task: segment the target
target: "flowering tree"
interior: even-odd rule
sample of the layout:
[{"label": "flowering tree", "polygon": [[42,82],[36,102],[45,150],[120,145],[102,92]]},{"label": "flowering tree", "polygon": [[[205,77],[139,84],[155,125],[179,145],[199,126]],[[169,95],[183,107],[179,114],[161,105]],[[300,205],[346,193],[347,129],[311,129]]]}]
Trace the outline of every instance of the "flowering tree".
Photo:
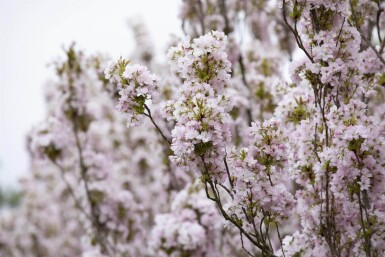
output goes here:
[{"label": "flowering tree", "polygon": [[181,257],[244,256],[314,256],[325,257],[361,256],[372,257],[385,255],[385,113],[384,94],[385,76],[384,1],[376,0],[288,0],[267,1],[249,0],[184,0],[181,12],[182,28],[186,35],[184,39],[173,40],[167,55],[168,64],[156,63],[150,38],[142,24],[136,23],[132,26],[138,49],[130,59],[121,58],[106,65],[107,58],[102,56],[86,56],[72,45],[66,52],[66,58],[54,64],[58,77],[48,84],[46,97],[48,108],[47,119],[33,129],[29,137],[32,174],[22,182],[22,202],[18,208],[2,212],[0,242],[0,252],[6,256],[165,256]]}]

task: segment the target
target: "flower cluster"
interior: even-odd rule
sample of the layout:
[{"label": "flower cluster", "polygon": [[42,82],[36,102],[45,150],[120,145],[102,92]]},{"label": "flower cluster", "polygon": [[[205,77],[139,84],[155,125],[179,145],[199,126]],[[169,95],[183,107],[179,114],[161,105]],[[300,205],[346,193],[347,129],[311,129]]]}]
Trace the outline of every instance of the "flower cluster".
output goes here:
[{"label": "flower cluster", "polygon": [[[294,1],[291,15],[295,28],[291,27],[295,33],[300,48],[306,56],[293,65],[291,72],[295,90],[299,92],[306,90],[306,97],[302,98],[301,117],[296,120],[286,120],[287,124],[295,121],[289,141],[289,172],[300,188],[296,191],[297,206],[296,211],[300,215],[301,227],[297,232],[283,240],[283,248],[285,256],[369,256],[382,254],[384,250],[378,240],[382,230],[383,207],[375,202],[383,197],[379,185],[383,179],[383,172],[379,171],[383,157],[383,144],[377,139],[381,138],[379,122],[375,122],[375,118],[370,116],[370,104],[374,104],[374,92],[378,92],[381,97],[383,93],[376,82],[384,63],[382,58],[363,31],[369,29],[362,26],[366,21],[361,15],[368,10],[364,3],[360,1],[350,4],[346,1]],[[281,115],[285,111],[279,108],[275,111]],[[329,23],[327,17],[333,17],[333,24]],[[345,22],[349,18],[353,22]],[[376,197],[372,198],[373,192]]]},{"label": "flower cluster", "polygon": [[[67,52],[66,60],[57,62],[56,67],[59,80],[50,82],[47,96],[49,111],[47,120],[32,130],[29,136],[29,149],[32,159],[32,173],[22,184],[23,198],[21,209],[0,214],[0,227],[12,232],[13,237],[0,237],[2,247],[0,254],[6,256],[91,256],[123,256],[130,255],[143,256],[147,250],[142,246],[143,239],[149,231],[152,221],[149,217],[149,213],[156,213],[164,209],[164,203],[154,204],[147,198],[166,199],[172,179],[161,164],[163,158],[161,147],[146,142],[156,141],[156,135],[150,130],[127,133],[124,121],[114,109],[114,100],[104,86],[105,80],[99,78],[100,66],[95,64],[104,61],[95,57],[86,57],[72,47]],[[147,144],[146,150],[135,151],[134,146],[143,144]],[[158,158],[149,158],[150,154],[155,154]],[[147,189],[143,194],[142,184]]]},{"label": "flower cluster", "polygon": [[[172,115],[169,119],[173,119],[177,122],[172,132],[172,144],[171,148],[175,154],[169,158],[176,164],[194,170],[198,167],[219,173],[223,171],[223,164],[222,159],[225,154],[225,147],[230,141],[231,137],[229,127],[230,117],[228,113],[231,108],[231,104],[225,92],[225,88],[228,86],[230,74],[230,64],[224,51],[226,38],[223,33],[215,32],[211,32],[206,35],[196,39],[191,42],[187,41],[170,50],[169,55],[172,65],[172,69],[185,81],[179,90],[180,98],[173,102],[169,102],[165,108],[165,113]],[[202,159],[205,164],[206,168],[202,168]]]},{"label": "flower cluster", "polygon": [[228,85],[228,81],[230,77],[231,65],[227,58],[225,50],[227,38],[223,32],[212,31],[207,34],[195,39],[191,42],[188,36],[185,41],[170,49],[168,53],[168,57],[170,61],[171,69],[173,71],[181,78],[185,81],[192,83],[206,83],[210,85],[216,93],[222,93],[224,88]]},{"label": "flower cluster", "polygon": [[[385,42],[383,31],[385,16],[383,1],[291,0],[251,1],[239,0],[184,0],[182,6],[183,29],[188,36],[177,45],[174,40],[168,54],[169,65],[157,62],[156,54],[146,32],[139,23],[132,25],[139,49],[130,59],[149,67],[131,63],[121,58],[104,69],[106,60],[102,56],[86,57],[72,46],[67,50],[65,61],[56,62],[57,78],[47,85],[48,114],[45,122],[33,129],[28,139],[32,173],[22,182],[22,200],[19,208],[0,211],[0,256],[49,256],[122,257],[126,256],[217,257],[221,256],[314,257],[366,257],[383,256],[385,252],[385,146],[385,104]],[[162,75],[164,85],[149,70]]]},{"label": "flower cluster", "polygon": [[[271,224],[280,223],[289,217],[294,206],[294,199],[287,188],[284,174],[287,164],[287,148],[286,144],[288,139],[281,127],[281,123],[275,119],[270,119],[261,124],[253,123],[249,133],[250,141],[250,145],[246,148],[241,149],[238,154],[234,154],[231,166],[235,168],[234,175],[234,186],[236,190],[233,200],[228,207],[230,211],[237,215],[239,221],[244,223],[248,230],[253,231],[255,227],[263,224],[267,227]],[[262,233],[262,231],[257,231],[257,233]]]},{"label": "flower cluster", "polygon": [[[164,214],[158,214],[155,218],[155,225],[151,233],[150,245],[153,256],[181,256],[188,253],[192,256],[199,256],[209,248],[208,243],[208,237],[212,237],[216,225],[215,220],[219,215],[215,208],[215,204],[205,198],[202,192],[188,192],[197,188],[188,186],[177,194],[171,206],[170,213]],[[211,238],[211,242],[215,239]]]},{"label": "flower cluster", "polygon": [[[105,183],[93,184],[89,192],[91,206],[98,206],[98,212],[97,216],[98,220],[92,222],[100,227],[100,231],[88,240],[83,247],[85,252],[92,251],[101,255],[107,253],[111,256],[139,255],[144,253],[140,250],[144,234],[142,223],[146,217],[142,214],[143,212],[140,206],[129,191],[119,188],[106,188],[110,183]],[[98,240],[102,240],[103,244],[97,244]]]},{"label": "flower cluster", "polygon": [[[195,182],[194,184],[189,184],[181,191],[176,195],[172,203],[170,212],[165,214],[158,214],[155,218],[155,225],[151,232],[150,245],[150,251],[152,256],[183,256],[187,254],[190,256],[201,256],[205,254],[212,256],[218,256],[239,254],[238,250],[224,245],[231,246],[231,240],[234,240],[234,234],[229,230],[224,228],[221,224],[217,222],[220,217],[219,211],[215,208],[215,204],[207,198],[202,187],[199,183]],[[223,240],[218,240],[221,236]]]},{"label": "flower cluster", "polygon": [[275,111],[275,117],[279,118],[282,122],[287,124],[300,125],[301,121],[313,116],[317,114],[314,104],[314,96],[312,91],[309,85],[306,85],[306,82],[303,82],[298,85],[293,87],[286,86],[284,93],[280,93],[285,95],[279,103]]},{"label": "flower cluster", "polygon": [[[376,246],[372,253],[379,253],[385,250],[381,245],[381,234],[384,233],[384,219],[385,211],[383,202],[385,193],[384,186],[383,159],[385,155],[385,147],[382,140],[379,140],[380,136],[377,126],[372,118],[366,115],[366,104],[353,100],[349,104],[337,110],[336,108],[331,110],[329,118],[330,122],[330,128],[334,134],[330,149],[325,149],[324,154],[320,157],[326,159],[333,170],[330,180],[330,190],[335,198],[336,204],[341,210],[336,217],[337,222],[341,227],[341,231],[346,231],[341,238],[342,243],[353,239],[359,242],[354,247],[354,252],[364,255],[367,244],[364,237],[371,236],[371,244]],[[364,224],[358,225],[360,220],[365,220]],[[365,231],[363,236],[360,231],[361,229]]]},{"label": "flower cluster", "polygon": [[146,112],[146,101],[154,98],[159,85],[159,79],[154,75],[149,73],[148,69],[144,66],[140,65],[128,65],[130,62],[124,59],[120,59],[115,63],[111,63],[105,72],[107,79],[110,79],[110,82],[115,84],[119,91],[119,101],[117,107],[118,110],[124,114],[127,121],[127,126],[137,126],[142,124],[141,117]]}]

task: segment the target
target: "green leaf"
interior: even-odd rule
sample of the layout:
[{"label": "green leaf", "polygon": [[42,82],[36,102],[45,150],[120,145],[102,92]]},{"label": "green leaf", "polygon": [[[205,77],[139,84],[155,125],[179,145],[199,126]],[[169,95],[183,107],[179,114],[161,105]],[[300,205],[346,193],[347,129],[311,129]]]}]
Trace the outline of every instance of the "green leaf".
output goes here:
[{"label": "green leaf", "polygon": [[194,153],[200,156],[202,156],[209,150],[213,147],[212,141],[207,141],[209,142],[201,142],[194,145]]}]

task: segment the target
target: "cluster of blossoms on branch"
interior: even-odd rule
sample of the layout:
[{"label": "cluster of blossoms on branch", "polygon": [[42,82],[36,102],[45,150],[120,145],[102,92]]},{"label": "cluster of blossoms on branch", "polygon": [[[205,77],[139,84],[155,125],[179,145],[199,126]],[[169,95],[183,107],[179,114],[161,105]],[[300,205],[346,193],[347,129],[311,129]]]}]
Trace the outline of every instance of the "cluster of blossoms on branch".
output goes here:
[{"label": "cluster of blossoms on branch", "polygon": [[132,25],[139,49],[130,59],[121,58],[106,65],[106,57],[96,56],[87,57],[72,46],[66,52],[66,59],[55,64],[58,80],[50,82],[47,90],[48,114],[46,121],[33,129],[29,137],[32,174],[23,181],[22,202],[18,208],[0,212],[0,228],[13,232],[0,234],[0,253],[9,256],[73,256],[96,257],[128,256],[191,257],[242,256],[265,257],[379,257],[385,255],[385,59],[385,2],[378,0],[339,1],[297,0],[246,1],[242,0],[184,0],[180,16],[186,37],[171,44],[167,55],[168,63],[156,63],[150,39],[140,24]]},{"label": "cluster of blossoms on branch", "polygon": [[[225,92],[230,76],[230,64],[224,51],[225,47],[225,34],[217,32],[212,32],[204,36],[194,39],[190,44],[189,39],[185,42],[170,50],[168,54],[171,62],[171,68],[181,79],[184,82],[177,92],[179,96],[178,100],[166,102],[165,110],[165,115],[167,119],[175,120],[175,126],[172,132],[172,141],[171,148],[174,154],[169,158],[174,164],[183,166],[193,171],[200,171],[204,165],[212,172],[219,172],[223,171],[223,160],[226,146],[231,140],[229,111],[231,110],[231,104],[229,99]],[[206,160],[202,161],[206,156]]]},{"label": "cluster of blossoms on branch", "polygon": [[128,126],[140,125],[140,115],[145,113],[145,104],[146,100],[150,100],[156,92],[158,85],[158,80],[154,75],[150,74],[147,68],[141,65],[137,65],[127,66],[129,62],[125,60],[121,59],[116,63],[111,64],[105,72],[106,74],[106,78],[116,85],[116,87],[119,91],[119,102],[117,106],[118,110],[125,114]]}]

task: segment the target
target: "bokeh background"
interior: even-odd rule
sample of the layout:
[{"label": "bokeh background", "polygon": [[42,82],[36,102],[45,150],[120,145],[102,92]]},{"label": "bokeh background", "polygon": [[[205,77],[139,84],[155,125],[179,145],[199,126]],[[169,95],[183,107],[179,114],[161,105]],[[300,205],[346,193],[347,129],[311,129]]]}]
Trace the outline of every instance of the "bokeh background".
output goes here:
[{"label": "bokeh background", "polygon": [[141,20],[146,24],[160,58],[159,53],[163,53],[170,34],[181,35],[180,22],[177,18],[181,0],[169,0],[165,1],[151,0],[0,0],[0,188],[6,188],[17,189],[18,179],[29,171],[29,159],[26,149],[26,135],[32,126],[44,118],[44,82],[54,75],[48,64],[63,54],[62,48],[69,45],[73,42],[87,53],[101,52],[113,58],[130,54],[133,50],[134,45],[128,23],[130,19]]}]

